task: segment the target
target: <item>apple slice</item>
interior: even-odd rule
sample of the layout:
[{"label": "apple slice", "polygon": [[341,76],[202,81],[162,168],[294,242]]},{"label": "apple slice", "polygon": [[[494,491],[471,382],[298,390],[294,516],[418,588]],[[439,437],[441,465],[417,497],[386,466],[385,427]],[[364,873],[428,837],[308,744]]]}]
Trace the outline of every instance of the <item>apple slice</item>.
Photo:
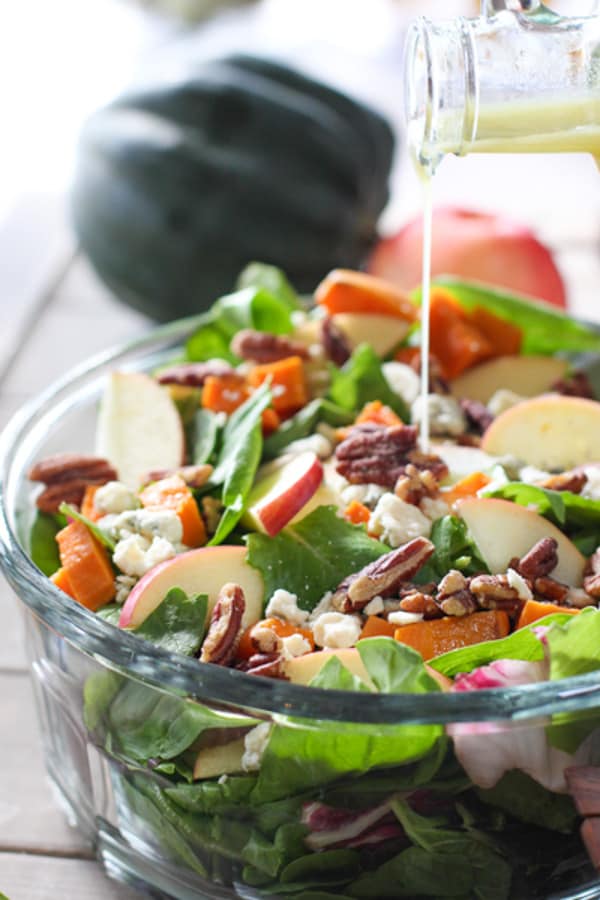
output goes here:
[{"label": "apple slice", "polygon": [[558,564],[551,574],[556,580],[571,586],[581,586],[586,560],[570,540],[554,525],[530,509],[506,500],[490,498],[474,498],[462,501],[457,507],[458,513],[465,523],[483,559],[492,573],[505,573],[512,559],[522,557],[540,540],[547,537],[556,539],[558,546]]},{"label": "apple slice", "polygon": [[378,314],[344,313],[338,313],[332,317],[333,322],[342,333],[351,349],[363,343],[368,343],[380,357],[384,357],[394,349],[406,336],[411,326],[410,322],[395,317]]},{"label": "apple slice", "polygon": [[569,469],[582,464],[600,460],[600,403],[592,400],[551,394],[526,400],[500,414],[486,431],[480,446],[487,453],[498,455],[509,454],[541,469],[558,470]]},{"label": "apple slice", "polygon": [[223,745],[207,747],[199,750],[193,768],[193,780],[207,779],[227,774],[243,773],[242,760],[245,750],[244,738],[242,737]]},{"label": "apple slice", "polygon": [[242,588],[246,603],[242,624],[245,629],[258,621],[262,615],[264,587],[261,574],[246,562],[246,547],[223,545],[191,550],[157,565],[139,580],[130,593],[122,609],[119,620],[119,628],[136,628],[157,608],[171,588],[179,587],[188,594],[208,594],[208,616],[212,613],[220,589],[226,582],[234,582]]},{"label": "apple slice", "polygon": [[167,390],[146,374],[115,372],[110,375],[102,398],[96,434],[96,451],[98,455],[109,460],[117,470],[120,480],[132,487],[138,487],[144,475],[150,470],[176,468],[184,462],[185,445],[183,428],[176,406]]},{"label": "apple slice", "polygon": [[313,496],[321,484],[323,477],[323,466],[316,454],[312,451],[305,451],[282,465],[274,468],[263,478],[257,481],[249,496],[247,510],[244,516],[244,523],[271,536],[275,535],[298,514]]},{"label": "apple slice", "polygon": [[471,368],[453,380],[450,386],[453,395],[459,399],[467,398],[487,404],[497,390],[506,389],[525,397],[533,397],[550,390],[552,385],[564,376],[568,367],[567,361],[547,356],[504,356],[491,359]]},{"label": "apple slice", "polygon": [[[287,678],[293,683],[307,686],[332,656],[337,657],[341,664],[374,691],[375,687],[364,665],[359,652],[356,648],[342,648],[344,649],[318,651],[288,660],[285,664],[284,671]],[[447,690],[451,687],[452,683],[448,678],[426,665],[427,671],[438,683],[443,690]]]}]

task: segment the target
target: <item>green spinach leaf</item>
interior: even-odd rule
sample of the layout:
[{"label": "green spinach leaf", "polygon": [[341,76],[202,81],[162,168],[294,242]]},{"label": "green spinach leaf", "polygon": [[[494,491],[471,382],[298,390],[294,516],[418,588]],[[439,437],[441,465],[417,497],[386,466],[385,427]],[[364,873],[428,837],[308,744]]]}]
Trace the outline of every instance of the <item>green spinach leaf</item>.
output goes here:
[{"label": "green spinach leaf", "polygon": [[205,634],[208,604],[208,596],[203,594],[190,597],[178,587],[170,589],[164,599],[148,617],[135,630],[135,634],[163,649],[186,656],[193,656],[198,652]]},{"label": "green spinach leaf", "polygon": [[193,465],[201,465],[209,462],[216,447],[220,431],[219,419],[215,413],[207,409],[199,408],[195,413],[192,425],[191,444],[191,457]]},{"label": "green spinach leaf", "polygon": [[347,410],[323,398],[315,398],[292,417],[281,424],[277,430],[267,437],[264,443],[263,456],[267,459],[274,458],[284,450],[287,445],[293,441],[303,438],[313,433],[317,424],[322,421],[334,427],[340,427],[351,423],[355,416]]},{"label": "green spinach leaf", "polygon": [[478,573],[485,573],[489,571],[476,546],[469,536],[467,526],[462,520],[455,516],[448,515],[436,520],[433,524],[430,538],[436,549],[424,567],[415,576],[415,582],[422,584],[432,581],[438,581],[452,568],[461,570],[466,575]]},{"label": "green spinach leaf", "polygon": [[378,400],[393,409],[405,423],[410,421],[410,413],[404,400],[390,388],[383,374],[381,361],[371,346],[367,344],[360,344],[353,352],[349,360],[339,369],[331,367],[332,380],[329,396],[339,407],[356,413],[369,401]]},{"label": "green spinach leaf", "polygon": [[112,554],[115,549],[115,543],[98,527],[96,523],[92,521],[83,515],[70,504],[64,502],[59,506],[59,511],[68,518],[78,521],[84,525],[98,541],[109,550]]},{"label": "green spinach leaf", "polygon": [[257,262],[251,262],[241,271],[236,285],[238,289],[251,288],[262,288],[272,296],[281,301],[292,311],[302,309],[302,305],[295,290],[282,270],[273,265]]},{"label": "green spinach leaf", "polygon": [[521,770],[513,770],[504,774],[494,787],[489,789],[477,789],[477,794],[483,802],[502,810],[522,822],[565,833],[571,833],[578,817],[571,796],[551,792]]},{"label": "green spinach leaf", "polygon": [[271,391],[267,383],[259,388],[230,416],[224,429],[222,445],[216,467],[211,478],[211,483],[215,485],[222,484],[222,501],[225,507],[216,532],[208,544],[213,545],[220,544],[236,525],[244,512],[245,506],[262,455],[262,413],[271,403]]},{"label": "green spinach leaf", "polygon": [[30,532],[29,539],[30,554],[33,562],[45,575],[50,576],[58,570],[61,564],[55,536],[62,527],[54,516],[38,511],[33,522]]},{"label": "green spinach leaf", "polygon": [[345,576],[358,570],[390,550],[387,546],[368,537],[363,527],[352,525],[339,517],[334,507],[320,507],[294,525],[290,525],[273,538],[255,532],[248,537],[248,562],[261,571],[265,584],[265,597],[269,598],[277,588],[284,586],[289,591],[297,595],[299,607],[306,610],[312,610],[327,591],[335,588]]}]

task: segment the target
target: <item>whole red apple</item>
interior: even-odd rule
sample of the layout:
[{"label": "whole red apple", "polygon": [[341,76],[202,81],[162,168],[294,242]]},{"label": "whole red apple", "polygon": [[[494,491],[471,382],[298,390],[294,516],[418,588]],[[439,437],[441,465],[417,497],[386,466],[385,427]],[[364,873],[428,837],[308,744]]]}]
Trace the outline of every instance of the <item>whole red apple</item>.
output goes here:
[{"label": "whole red apple", "polygon": [[[531,229],[505,216],[452,207],[439,207],[434,212],[432,259],[432,275],[453,275],[502,287],[546,301],[560,307],[566,307],[566,294],[564,284],[550,252],[535,236]],[[380,241],[375,247],[368,264],[368,271],[393,283],[406,290],[411,290],[421,282],[421,258],[423,235],[422,217],[417,217],[402,228],[398,233]]]}]

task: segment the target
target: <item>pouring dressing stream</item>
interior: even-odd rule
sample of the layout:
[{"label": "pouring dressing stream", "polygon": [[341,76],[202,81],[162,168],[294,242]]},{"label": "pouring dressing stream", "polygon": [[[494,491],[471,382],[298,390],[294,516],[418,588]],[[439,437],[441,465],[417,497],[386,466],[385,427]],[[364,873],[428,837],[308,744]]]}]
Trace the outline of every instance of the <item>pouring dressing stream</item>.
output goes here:
[{"label": "pouring dressing stream", "polygon": [[[409,151],[423,184],[424,229],[422,266],[421,401],[420,435],[424,452],[428,451],[430,426],[427,398],[429,391],[429,326],[432,230],[432,181],[438,165],[446,154],[493,153],[589,152],[600,166],[600,16],[564,18],[535,0],[482,0],[482,16],[475,19],[462,18],[434,23],[424,17],[416,20],[408,31],[405,58],[405,103]],[[591,8],[595,12],[600,4],[594,1]]]}]

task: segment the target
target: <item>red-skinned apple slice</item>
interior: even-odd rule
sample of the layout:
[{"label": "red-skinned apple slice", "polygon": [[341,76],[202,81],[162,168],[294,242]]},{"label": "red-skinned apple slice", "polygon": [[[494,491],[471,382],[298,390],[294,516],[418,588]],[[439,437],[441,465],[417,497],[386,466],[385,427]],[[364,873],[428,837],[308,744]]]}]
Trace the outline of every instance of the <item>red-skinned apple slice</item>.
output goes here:
[{"label": "red-skinned apple slice", "polygon": [[486,431],[480,446],[487,453],[500,456],[509,454],[533,466],[550,470],[566,470],[582,464],[600,460],[600,402],[581,398],[551,394],[523,401],[499,415]]},{"label": "red-skinned apple slice", "polygon": [[491,498],[475,498],[462,501],[458,506],[458,514],[464,521],[482,557],[492,573],[505,573],[512,559],[522,557],[540,540],[547,537],[556,539],[558,545],[558,565],[551,573],[552,577],[563,583],[573,586],[581,585],[586,560],[571,541],[553,524],[528,508],[506,500]]},{"label": "red-skinned apple slice", "polygon": [[[434,209],[431,275],[453,275],[511,289],[516,292],[542,299],[559,307],[566,308],[566,294],[564,284],[550,252],[536,237],[528,227],[505,216],[448,206]],[[420,283],[423,236],[423,220],[420,215],[402,227],[399,232],[377,244],[368,263],[368,271],[393,283],[404,290],[411,290]]]},{"label": "red-skinned apple slice", "polygon": [[175,468],[183,463],[185,450],[184,432],[177,409],[168,391],[147,374],[114,372],[109,377],[101,402],[96,435],[96,452],[100,456],[108,459],[117,470],[120,480],[133,487],[138,487],[143,476],[151,470]]},{"label": "red-skinned apple slice", "polygon": [[306,451],[291,459],[283,465],[274,469],[263,479],[257,481],[250,495],[244,521],[249,525],[273,537],[294,518],[313,496],[321,484],[323,477],[323,466],[316,454],[311,451]]},{"label": "red-skinned apple slice", "polygon": [[245,628],[258,621],[262,615],[264,585],[259,572],[247,563],[245,547],[222,545],[214,547],[207,547],[189,551],[157,565],[139,580],[127,598],[120,615],[119,626],[123,628],[137,628],[161,603],[171,588],[179,587],[188,594],[208,594],[208,615],[210,616],[220,590],[226,582],[238,583],[244,593],[246,605],[242,623]]}]

